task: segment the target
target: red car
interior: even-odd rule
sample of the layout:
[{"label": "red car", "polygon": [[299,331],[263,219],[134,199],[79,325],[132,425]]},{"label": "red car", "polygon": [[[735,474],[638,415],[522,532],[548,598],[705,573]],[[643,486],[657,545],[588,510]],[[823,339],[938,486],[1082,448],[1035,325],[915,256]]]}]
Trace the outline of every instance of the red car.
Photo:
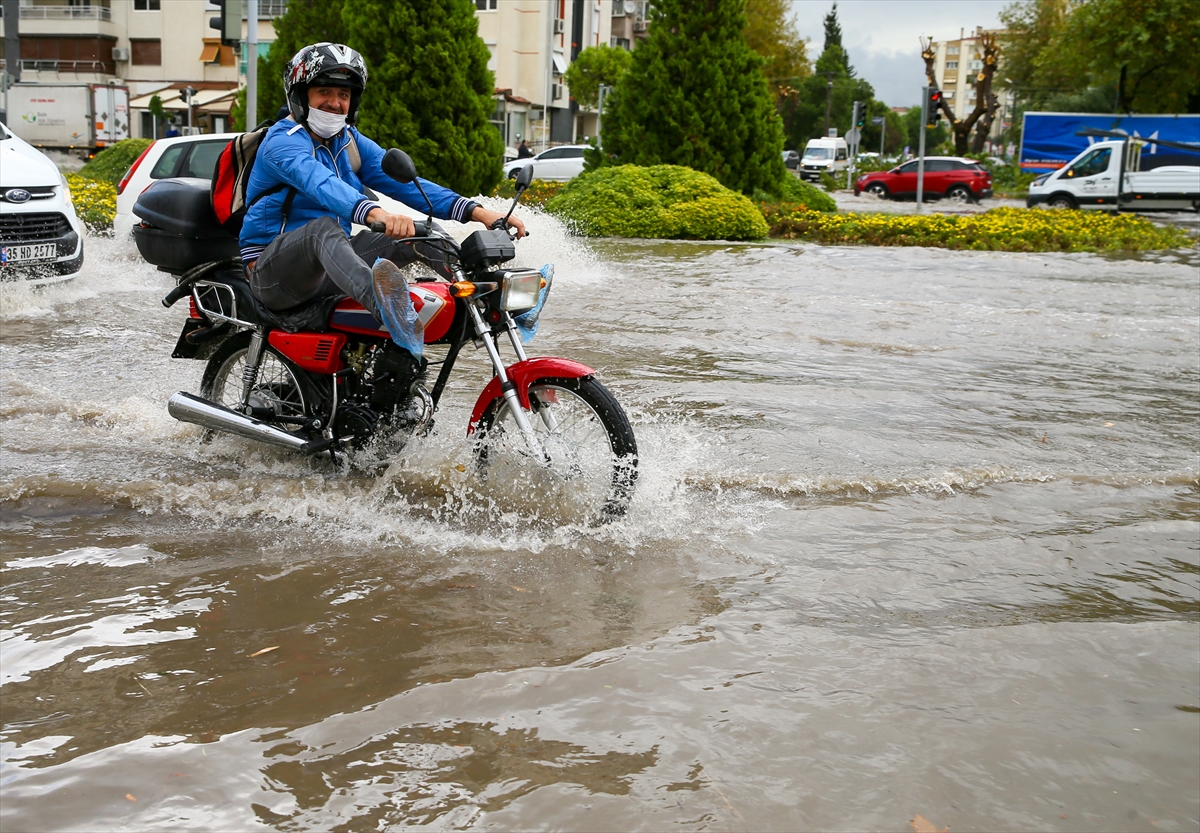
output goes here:
[{"label": "red car", "polygon": [[[946,198],[958,203],[975,202],[992,196],[992,176],[982,165],[972,159],[956,157],[926,157],[923,196],[927,198]],[[872,172],[860,176],[855,183],[854,190],[855,195],[865,192],[884,198],[915,197],[917,189],[918,160],[912,160],[886,172]]]}]

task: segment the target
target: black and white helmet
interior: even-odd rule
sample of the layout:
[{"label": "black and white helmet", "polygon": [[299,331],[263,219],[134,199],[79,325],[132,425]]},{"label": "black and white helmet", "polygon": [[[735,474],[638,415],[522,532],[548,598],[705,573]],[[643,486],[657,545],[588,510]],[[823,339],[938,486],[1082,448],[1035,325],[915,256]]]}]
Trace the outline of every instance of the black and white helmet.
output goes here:
[{"label": "black and white helmet", "polygon": [[285,71],[284,86],[288,109],[296,122],[305,123],[308,115],[308,91],[311,86],[324,85],[346,87],[351,90],[351,99],[347,117],[347,124],[354,124],[367,80],[367,71],[364,60],[358,52],[344,45],[327,42],[322,42],[304,47],[290,60]]}]

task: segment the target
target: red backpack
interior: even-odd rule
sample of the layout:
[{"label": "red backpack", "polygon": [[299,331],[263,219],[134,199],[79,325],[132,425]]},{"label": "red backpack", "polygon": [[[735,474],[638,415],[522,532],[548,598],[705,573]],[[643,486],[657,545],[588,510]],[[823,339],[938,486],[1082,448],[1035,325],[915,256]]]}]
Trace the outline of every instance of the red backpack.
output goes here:
[{"label": "red backpack", "polygon": [[[219,222],[232,233],[239,234],[247,211],[252,203],[269,195],[285,189],[290,191],[283,207],[284,225],[295,193],[287,184],[278,184],[257,195],[251,202],[246,199],[250,173],[259,149],[274,121],[268,121],[232,140],[220,154],[216,163],[211,189],[212,206]],[[352,133],[347,151],[352,170],[357,173],[361,167],[361,157]]]}]

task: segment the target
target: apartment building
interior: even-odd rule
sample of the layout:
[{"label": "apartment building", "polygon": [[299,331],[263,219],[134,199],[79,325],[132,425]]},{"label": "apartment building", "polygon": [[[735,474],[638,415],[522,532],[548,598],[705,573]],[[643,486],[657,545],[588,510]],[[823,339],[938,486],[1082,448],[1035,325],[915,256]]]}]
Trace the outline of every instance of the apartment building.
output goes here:
[{"label": "apartment building", "polygon": [[[157,93],[171,123],[203,132],[221,132],[228,129],[229,111],[240,83],[244,83],[246,47],[243,41],[240,56],[232,46],[222,46],[217,32],[209,26],[209,18],[220,14],[219,8],[204,0],[19,0],[18,21],[21,83],[120,83],[130,87],[131,135],[149,137],[162,134],[168,125],[158,124],[148,111],[151,97]],[[258,54],[266,54],[274,38],[273,19],[285,12],[288,0],[258,0]],[[0,28],[9,25],[9,21],[0,19]],[[195,91],[187,98],[188,87]]]},{"label": "apartment building", "polygon": [[582,110],[572,98],[562,75],[583,48],[602,44],[630,49],[646,36],[648,0],[475,0],[479,31],[491,54],[489,65],[495,75],[496,107],[491,119],[510,148],[524,140],[536,151],[554,144],[577,142],[596,135],[600,114],[593,110]]},{"label": "apartment building", "polygon": [[[983,68],[983,48],[982,41],[985,35],[994,35],[1001,42],[1007,30],[987,30],[977,26],[973,34],[967,35],[964,29],[960,31],[960,38],[936,43],[935,74],[937,83],[958,118],[964,118],[974,110],[977,103],[976,78]],[[992,126],[992,137],[997,139],[1008,126],[1015,101],[1012,92],[1003,88],[1003,73],[1002,64],[993,78],[993,89],[1000,102],[1000,109]]]}]

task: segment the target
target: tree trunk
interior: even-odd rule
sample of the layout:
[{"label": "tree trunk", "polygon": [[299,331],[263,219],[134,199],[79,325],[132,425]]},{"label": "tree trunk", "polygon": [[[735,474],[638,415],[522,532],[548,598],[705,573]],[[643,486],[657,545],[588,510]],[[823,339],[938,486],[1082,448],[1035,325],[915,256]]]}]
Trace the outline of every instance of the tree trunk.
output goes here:
[{"label": "tree trunk", "polygon": [[[973,128],[984,119],[980,126],[982,138],[977,135],[975,143],[980,149],[986,140],[998,103],[991,91],[993,77],[997,67],[999,51],[994,35],[985,35],[982,39],[983,51],[983,67],[976,79],[976,105],[971,114],[962,120],[956,119],[953,110],[943,95],[939,106],[951,123],[954,138],[956,155],[965,155],[971,145],[971,133]],[[935,42],[931,40],[923,49],[922,56],[926,65],[927,83],[932,87],[937,87],[934,65],[936,54],[934,47]],[[969,56],[963,55],[959,60],[969,60]]]}]

